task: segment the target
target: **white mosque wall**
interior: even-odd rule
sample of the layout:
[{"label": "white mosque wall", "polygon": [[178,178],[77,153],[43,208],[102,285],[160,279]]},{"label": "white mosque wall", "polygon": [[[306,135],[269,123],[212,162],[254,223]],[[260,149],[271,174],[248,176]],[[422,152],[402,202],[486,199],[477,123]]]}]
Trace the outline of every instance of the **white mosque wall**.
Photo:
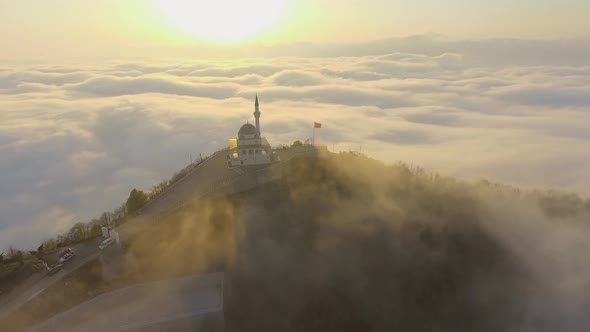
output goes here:
[{"label": "white mosque wall", "polygon": [[246,146],[260,146],[261,144],[261,139],[259,138],[253,138],[251,139],[238,139],[238,145],[239,147]]},{"label": "white mosque wall", "polygon": [[270,149],[259,147],[253,147],[251,148],[237,149],[231,152],[230,157],[230,166],[238,166],[259,165],[270,164],[272,160],[271,157],[271,153]]}]

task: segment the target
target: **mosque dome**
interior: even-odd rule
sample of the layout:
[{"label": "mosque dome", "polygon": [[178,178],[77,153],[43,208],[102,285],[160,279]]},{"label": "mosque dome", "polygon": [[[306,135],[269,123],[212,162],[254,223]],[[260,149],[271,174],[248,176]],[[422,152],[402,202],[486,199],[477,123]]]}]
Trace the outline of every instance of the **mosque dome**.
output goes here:
[{"label": "mosque dome", "polygon": [[280,160],[273,151],[268,141],[263,137],[261,137],[260,124],[260,114],[258,98],[256,96],[255,105],[255,112],[253,113],[256,125],[248,123],[242,125],[238,131],[236,139],[228,139],[229,150],[227,156],[227,164],[229,168],[238,167],[245,167],[267,165]]},{"label": "mosque dome", "polygon": [[242,126],[241,127],[238,132],[238,138],[245,138],[246,135],[250,136],[251,135],[256,135],[259,133],[258,132],[255,126],[251,124],[247,123]]}]

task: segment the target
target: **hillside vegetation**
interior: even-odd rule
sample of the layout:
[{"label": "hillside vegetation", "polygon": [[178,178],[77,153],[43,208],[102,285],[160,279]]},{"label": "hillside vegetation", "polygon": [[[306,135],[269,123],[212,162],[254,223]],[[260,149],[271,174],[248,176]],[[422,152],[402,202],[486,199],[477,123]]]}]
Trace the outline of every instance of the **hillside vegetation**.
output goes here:
[{"label": "hillside vegetation", "polygon": [[141,278],[156,278],[225,268],[228,272],[226,287],[226,316],[230,330],[249,331],[586,331],[590,325],[584,308],[590,307],[590,260],[586,254],[590,249],[590,202],[571,194],[521,190],[484,181],[468,183],[410,168],[402,164],[389,166],[356,154],[326,154],[318,158],[295,159],[286,176],[280,181],[265,185],[247,193],[205,201],[154,223],[131,243],[127,255]]},{"label": "hillside vegetation", "polygon": [[66,298],[60,284],[4,324],[8,330],[20,330],[99,292],[135,283],[209,271],[226,271],[225,296],[225,314],[229,331],[587,331],[590,324],[586,309],[590,306],[590,260],[586,254],[590,249],[590,202],[573,194],[523,190],[486,181],[468,183],[430,173],[401,164],[390,166],[357,154],[322,154],[318,157],[296,158],[289,163],[281,180],[265,184],[249,192],[205,199],[183,209],[154,220],[126,244],[124,259],[130,273],[108,283],[101,280],[100,267],[67,279],[72,295]]}]

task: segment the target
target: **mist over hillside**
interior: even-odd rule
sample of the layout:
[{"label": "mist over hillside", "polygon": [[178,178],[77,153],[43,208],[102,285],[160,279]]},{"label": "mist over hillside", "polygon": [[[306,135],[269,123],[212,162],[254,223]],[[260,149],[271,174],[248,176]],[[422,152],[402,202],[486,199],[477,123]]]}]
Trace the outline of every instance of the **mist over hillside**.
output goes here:
[{"label": "mist over hillside", "polygon": [[590,331],[590,37],[590,0],[408,1],[378,0],[99,0],[0,0],[0,273],[0,332],[222,331],[487,332]]},{"label": "mist over hillside", "polygon": [[388,166],[361,156],[347,153],[293,161],[291,170],[281,181],[265,185],[247,193],[207,200],[155,223],[131,244],[127,255],[143,278],[219,269],[226,269],[226,319],[230,330],[249,331],[586,331],[590,325],[586,312],[590,304],[590,260],[585,254],[590,248],[590,202],[574,195],[549,192],[528,192],[487,182],[465,183],[401,165]]}]

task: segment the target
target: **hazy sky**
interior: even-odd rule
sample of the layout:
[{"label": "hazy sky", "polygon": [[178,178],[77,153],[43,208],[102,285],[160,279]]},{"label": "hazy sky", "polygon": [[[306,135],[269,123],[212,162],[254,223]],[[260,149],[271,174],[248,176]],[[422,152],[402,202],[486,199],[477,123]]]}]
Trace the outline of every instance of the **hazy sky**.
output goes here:
[{"label": "hazy sky", "polygon": [[[103,0],[99,1],[81,0],[0,0],[0,38],[2,57],[37,56],[41,55],[64,56],[92,55],[98,53],[112,55],[116,49],[118,54],[140,55],[145,48],[192,45],[200,42],[199,33],[188,32],[182,19],[194,22],[207,20],[208,25],[221,24],[232,29],[246,29],[271,16],[276,16],[273,23],[247,38],[251,42],[265,43],[318,42],[352,42],[425,34],[439,34],[452,39],[516,38],[553,39],[590,37],[590,21],[586,18],[590,9],[590,2],[577,0],[496,0],[492,1],[474,0],[417,0],[409,1],[387,0],[252,0],[247,2],[231,0],[208,1],[172,0]],[[219,3],[224,12],[215,11],[214,3]],[[170,16],[167,8],[176,13]]]}]

